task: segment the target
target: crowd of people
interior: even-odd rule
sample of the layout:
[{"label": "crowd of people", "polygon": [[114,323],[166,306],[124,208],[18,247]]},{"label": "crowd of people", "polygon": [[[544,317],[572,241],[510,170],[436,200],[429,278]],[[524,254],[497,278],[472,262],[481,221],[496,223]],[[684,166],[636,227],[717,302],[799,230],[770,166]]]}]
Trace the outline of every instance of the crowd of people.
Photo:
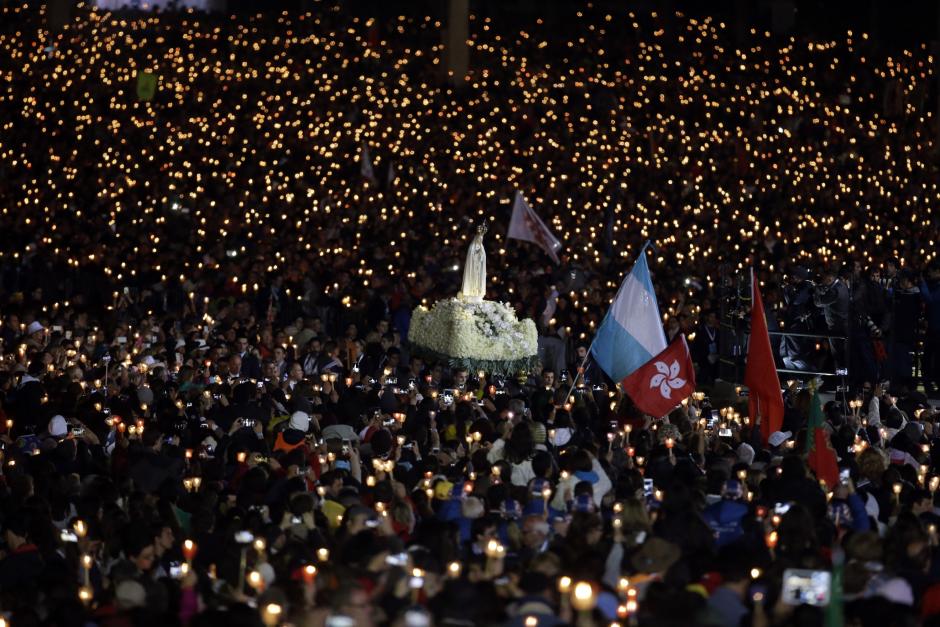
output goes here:
[{"label": "crowd of people", "polygon": [[[933,62],[924,46],[890,54],[859,32],[835,41],[775,37],[755,30],[737,42],[719,20],[676,15],[606,15],[585,7],[559,27],[470,15],[471,72],[451,86],[435,18],[358,16],[352,7],[322,3],[305,15],[114,14],[80,8],[65,31],[48,33],[38,9],[7,5],[0,16],[0,229],[0,531],[0,611],[8,624],[19,625],[531,625],[940,625],[938,413],[924,393],[940,387],[940,304]],[[750,266],[761,276],[771,328],[832,337],[830,342],[798,336],[775,340],[782,368],[813,371],[819,354],[849,372],[850,394],[824,404],[825,423],[842,472],[838,486],[820,485],[804,461],[814,388],[798,377],[785,381],[785,425],[765,442],[747,412],[747,392],[720,378],[720,315],[729,287]],[[540,328],[540,366],[507,378],[425,362],[409,350],[408,329],[412,309],[455,294],[473,225],[490,223],[491,293]],[[656,242],[649,262],[668,337],[688,335],[701,389],[666,417],[643,416],[588,356],[590,339],[644,240]],[[504,239],[511,199],[519,189],[564,245],[558,267],[534,246]]]}]

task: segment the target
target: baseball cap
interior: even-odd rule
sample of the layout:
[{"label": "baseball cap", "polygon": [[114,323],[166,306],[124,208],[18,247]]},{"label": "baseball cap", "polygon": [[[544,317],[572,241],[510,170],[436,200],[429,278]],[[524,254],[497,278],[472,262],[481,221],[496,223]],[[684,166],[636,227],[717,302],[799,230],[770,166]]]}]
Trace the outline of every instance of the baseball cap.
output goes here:
[{"label": "baseball cap", "polygon": [[769,436],[768,441],[769,444],[774,447],[779,447],[785,442],[792,437],[792,432],[788,431],[783,432],[779,431],[776,431]]}]

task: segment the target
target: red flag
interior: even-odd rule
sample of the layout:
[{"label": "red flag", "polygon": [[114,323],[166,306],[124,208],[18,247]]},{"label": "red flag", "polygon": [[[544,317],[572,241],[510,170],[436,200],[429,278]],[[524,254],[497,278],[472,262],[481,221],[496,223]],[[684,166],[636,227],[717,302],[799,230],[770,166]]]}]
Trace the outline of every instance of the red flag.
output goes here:
[{"label": "red flag", "polygon": [[814,388],[808,424],[808,431],[806,444],[807,460],[809,466],[815,473],[818,479],[825,482],[830,490],[835,488],[839,480],[839,471],[836,454],[830,443],[829,436],[824,426],[824,420],[818,390]]},{"label": "red flag", "polygon": [[694,369],[687,344],[683,334],[645,364],[623,379],[622,386],[638,408],[645,413],[655,417],[665,416],[683,400],[691,395],[695,389]]},{"label": "red flag", "polygon": [[773,432],[781,430],[783,422],[784,407],[761,296],[756,276],[752,269],[752,296],[751,327],[745,375],[745,384],[749,389],[749,415],[752,421],[759,415],[762,439],[765,443]]}]

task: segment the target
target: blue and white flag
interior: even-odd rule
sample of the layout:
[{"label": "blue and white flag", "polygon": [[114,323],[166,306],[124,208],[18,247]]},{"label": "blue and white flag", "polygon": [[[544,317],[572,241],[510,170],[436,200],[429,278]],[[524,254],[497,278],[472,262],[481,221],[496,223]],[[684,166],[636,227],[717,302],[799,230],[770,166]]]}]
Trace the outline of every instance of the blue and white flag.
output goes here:
[{"label": "blue and white flag", "polygon": [[658,305],[650,276],[644,248],[632,269],[623,282],[596,334],[591,350],[597,363],[612,380],[618,383],[667,348],[667,341],[662,327]]}]

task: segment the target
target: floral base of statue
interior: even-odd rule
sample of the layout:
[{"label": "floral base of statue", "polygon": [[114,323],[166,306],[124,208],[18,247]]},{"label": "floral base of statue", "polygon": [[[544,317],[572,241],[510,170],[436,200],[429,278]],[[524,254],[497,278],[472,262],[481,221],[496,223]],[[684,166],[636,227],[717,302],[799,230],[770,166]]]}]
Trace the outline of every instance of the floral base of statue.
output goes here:
[{"label": "floral base of statue", "polygon": [[499,375],[511,374],[532,367],[536,361],[538,337],[534,322],[530,318],[519,321],[512,307],[502,303],[460,296],[439,301],[430,310],[421,306],[413,312],[408,338],[414,353],[435,361],[447,362],[452,368],[466,368],[472,372],[480,370]]}]

